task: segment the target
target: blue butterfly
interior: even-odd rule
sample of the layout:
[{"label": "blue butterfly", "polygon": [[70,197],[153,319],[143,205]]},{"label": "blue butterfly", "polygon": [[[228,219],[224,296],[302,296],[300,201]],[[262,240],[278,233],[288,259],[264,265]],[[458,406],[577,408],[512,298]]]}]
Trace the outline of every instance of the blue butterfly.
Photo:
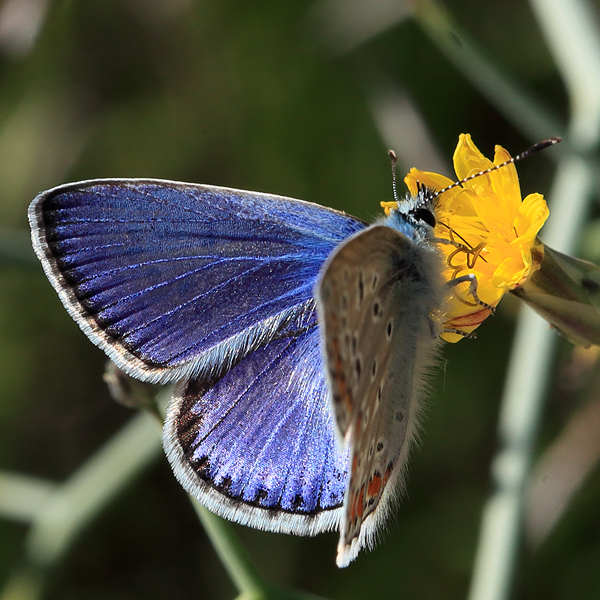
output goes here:
[{"label": "blue butterfly", "polygon": [[442,281],[442,261],[432,241],[435,222],[434,194],[426,188],[398,203],[398,209],[371,227],[355,217],[310,203],[274,195],[158,180],[108,179],[67,184],[39,194],[28,208],[34,249],[66,309],[90,339],[130,376],[152,383],[177,383],[167,414],[163,438],[166,454],[180,483],[211,511],[235,522],[270,531],[308,535],[339,528],[338,566],[347,566],[363,547],[372,545],[403,484],[409,448],[414,438],[423,374],[431,364],[439,333],[431,317],[442,307],[448,287]]}]

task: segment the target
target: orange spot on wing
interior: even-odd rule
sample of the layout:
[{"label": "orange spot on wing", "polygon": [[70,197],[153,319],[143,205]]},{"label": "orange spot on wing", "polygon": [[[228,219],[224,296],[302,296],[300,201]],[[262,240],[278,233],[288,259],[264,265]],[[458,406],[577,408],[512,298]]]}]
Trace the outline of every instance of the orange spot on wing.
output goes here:
[{"label": "orange spot on wing", "polygon": [[382,479],[380,475],[376,474],[371,480],[368,485],[367,492],[368,496],[373,497],[378,495],[382,487]]},{"label": "orange spot on wing", "polygon": [[363,514],[364,506],[364,486],[360,491],[357,501],[356,513],[359,518],[362,518]]},{"label": "orange spot on wing", "polygon": [[353,522],[356,518],[361,519],[363,515],[364,509],[364,485],[360,491],[358,495],[351,499],[350,504],[350,522]]}]

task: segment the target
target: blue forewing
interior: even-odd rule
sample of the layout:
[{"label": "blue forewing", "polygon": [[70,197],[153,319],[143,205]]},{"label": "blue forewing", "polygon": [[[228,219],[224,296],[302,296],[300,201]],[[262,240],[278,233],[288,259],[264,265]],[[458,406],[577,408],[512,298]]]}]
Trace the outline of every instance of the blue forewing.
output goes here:
[{"label": "blue forewing", "polygon": [[155,383],[165,383],[224,370],[289,327],[300,312],[314,309],[312,290],[322,264],[338,243],[365,226],[361,220],[317,205],[278,196],[213,187],[153,180],[97,180],[64,185],[38,195],[29,208],[34,248],[65,307],[95,344],[101,347],[117,365],[133,377]]}]

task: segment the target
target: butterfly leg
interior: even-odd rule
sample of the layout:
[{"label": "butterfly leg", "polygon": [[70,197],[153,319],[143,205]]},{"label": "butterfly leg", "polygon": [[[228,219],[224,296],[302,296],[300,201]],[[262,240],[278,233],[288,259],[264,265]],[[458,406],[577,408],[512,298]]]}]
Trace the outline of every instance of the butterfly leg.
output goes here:
[{"label": "butterfly leg", "polygon": [[[483,247],[481,244],[475,248],[474,248],[467,243],[458,242],[452,238],[452,239],[441,238],[435,237],[432,241],[438,244],[447,245],[453,246],[456,250],[455,252],[451,254],[448,258],[448,266],[452,266],[451,262],[454,255],[460,253],[464,253],[470,256],[473,256],[475,260],[478,258],[480,252]],[[452,229],[449,234],[453,236]]]},{"label": "butterfly leg", "polygon": [[450,280],[446,283],[451,288],[463,283],[469,283],[469,287],[468,294],[472,296],[476,304],[491,311],[493,315],[495,311],[495,307],[482,301],[479,297],[477,292],[478,288],[478,282],[477,278],[474,274],[470,273]]},{"label": "butterfly leg", "polygon": [[[468,294],[473,297],[475,303],[469,302],[457,296],[460,301],[471,306],[480,306],[488,310],[493,314],[496,308],[484,302],[479,297],[477,292],[478,288],[478,282],[475,274],[467,274],[462,276],[452,279],[447,282],[447,287],[452,288],[463,283],[469,283],[469,287]],[[454,328],[448,328],[440,327],[440,323],[430,318],[429,326],[432,337],[434,340],[443,333],[453,333],[469,339],[476,339],[476,334],[467,332]]]},{"label": "butterfly leg", "polygon": [[452,239],[434,237],[432,241],[439,244],[447,245],[451,245],[460,250],[465,252],[469,252],[473,249],[465,244],[459,243]]},{"label": "butterfly leg", "polygon": [[475,339],[477,338],[477,334],[473,333],[469,333],[455,328],[443,328],[443,333],[449,333],[456,334],[468,339]]},{"label": "butterfly leg", "polygon": [[430,319],[429,324],[432,339],[436,339],[440,337],[441,334],[448,333],[456,334],[469,339],[476,339],[477,335],[474,333],[469,333],[459,329],[455,328],[443,327],[442,323],[434,319]]},{"label": "butterfly leg", "polygon": [[[457,296],[458,299],[466,304],[474,306],[480,306],[488,310],[494,315],[495,307],[482,301],[479,297],[477,292],[478,288],[478,282],[477,277],[471,273],[449,280],[447,283],[448,287],[452,288],[463,283],[469,283],[469,287],[468,294],[472,296],[475,302],[475,304],[468,302]],[[443,333],[453,333],[469,339],[476,339],[476,334],[467,332],[454,328],[443,328]]]},{"label": "butterfly leg", "polygon": [[444,333],[447,331],[443,327],[441,322],[435,319],[430,316],[429,319],[429,328],[431,335],[431,339],[438,339],[442,333]]},{"label": "butterfly leg", "polygon": [[485,243],[483,242],[474,247],[471,246],[467,243],[460,243],[453,239],[434,238],[433,242],[440,244],[453,246],[455,249],[446,259],[447,266],[455,271],[455,273],[458,272],[465,267],[461,264],[456,265],[452,263],[455,256],[462,254],[466,254],[466,264],[468,269],[473,269],[476,263],[485,247]]}]

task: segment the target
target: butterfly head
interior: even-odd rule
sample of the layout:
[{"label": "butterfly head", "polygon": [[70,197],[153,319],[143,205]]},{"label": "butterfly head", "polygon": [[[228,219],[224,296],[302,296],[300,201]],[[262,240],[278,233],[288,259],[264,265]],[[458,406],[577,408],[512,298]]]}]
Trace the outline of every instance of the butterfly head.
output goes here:
[{"label": "butterfly head", "polygon": [[436,201],[438,194],[432,189],[420,184],[416,195],[407,194],[405,198],[383,203],[387,217],[385,224],[399,230],[408,237],[418,242],[427,240],[433,237],[433,232],[436,225]]},{"label": "butterfly head", "polygon": [[400,199],[397,192],[396,169],[398,161],[397,156],[393,150],[389,150],[392,167],[392,177],[394,201],[390,202],[381,202],[381,206],[385,209],[386,217],[385,224],[398,230],[409,238],[419,242],[425,241],[433,237],[433,232],[436,225],[436,199],[440,194],[418,182],[416,195],[407,194],[404,199]]}]

